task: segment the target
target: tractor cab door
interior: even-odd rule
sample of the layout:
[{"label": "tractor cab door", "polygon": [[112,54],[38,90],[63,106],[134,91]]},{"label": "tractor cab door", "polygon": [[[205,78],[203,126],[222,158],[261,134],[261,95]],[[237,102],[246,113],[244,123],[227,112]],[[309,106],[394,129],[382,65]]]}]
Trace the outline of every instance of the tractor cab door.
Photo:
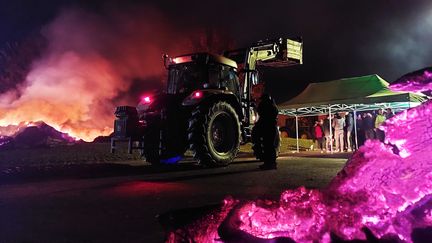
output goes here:
[{"label": "tractor cab door", "polygon": [[246,115],[245,119],[245,124],[248,126],[254,124],[257,118],[257,110],[256,112],[257,103],[264,89],[264,84],[259,82],[259,74],[257,70],[247,73],[249,80],[245,80],[244,84],[242,88],[242,104],[243,110]]}]

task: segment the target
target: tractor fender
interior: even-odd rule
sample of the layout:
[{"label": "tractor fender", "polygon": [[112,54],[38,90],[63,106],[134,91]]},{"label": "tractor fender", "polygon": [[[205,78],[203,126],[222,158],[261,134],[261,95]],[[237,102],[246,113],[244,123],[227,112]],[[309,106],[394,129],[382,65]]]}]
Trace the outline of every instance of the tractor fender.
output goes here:
[{"label": "tractor fender", "polygon": [[[242,110],[241,109],[241,105],[236,95],[230,91],[223,90],[217,89],[208,89],[204,90],[199,90],[195,91],[190,95],[185,98],[182,103],[183,106],[197,106],[204,103],[213,103],[219,101],[225,101],[229,103],[236,111],[238,115],[240,120],[243,118]],[[199,92],[199,95],[196,94]]]}]

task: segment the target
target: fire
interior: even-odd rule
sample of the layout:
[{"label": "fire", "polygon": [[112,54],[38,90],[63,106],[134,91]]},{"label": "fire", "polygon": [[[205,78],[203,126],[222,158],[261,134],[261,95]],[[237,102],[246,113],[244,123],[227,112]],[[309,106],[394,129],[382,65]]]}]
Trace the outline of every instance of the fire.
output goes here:
[{"label": "fire", "polygon": [[[104,85],[102,81],[113,83],[114,74],[110,72],[109,63],[96,57],[79,57],[71,53],[58,56],[56,56],[39,64],[38,68],[31,71],[27,77],[27,86],[22,89],[22,96],[14,100],[6,106],[0,107],[0,126],[17,125],[22,122],[26,122],[43,121],[60,131],[68,133],[74,137],[81,138],[87,141],[91,141],[96,137],[102,135],[109,135],[112,129],[108,109],[102,106],[101,102],[107,102],[115,96],[115,85]],[[0,96],[0,100],[8,98],[4,96]]]},{"label": "fire", "polygon": [[[44,27],[42,34],[49,42],[40,59],[34,61],[25,81],[20,83],[18,90],[10,90],[0,94],[0,126],[16,125],[27,122],[43,121],[57,129],[74,137],[89,141],[100,135],[109,135],[112,131],[115,107],[119,105],[129,105],[134,106],[138,103],[139,95],[148,90],[159,88],[166,72],[161,59],[162,53],[178,54],[209,49],[206,44],[212,44],[213,48],[226,49],[226,42],[217,42],[219,35],[212,33],[208,39],[202,38],[207,33],[194,28],[186,29],[175,26],[176,22],[170,22],[155,9],[141,5],[112,10],[96,14],[80,9],[67,9],[61,12],[53,22]],[[220,40],[227,40],[226,35]]]}]

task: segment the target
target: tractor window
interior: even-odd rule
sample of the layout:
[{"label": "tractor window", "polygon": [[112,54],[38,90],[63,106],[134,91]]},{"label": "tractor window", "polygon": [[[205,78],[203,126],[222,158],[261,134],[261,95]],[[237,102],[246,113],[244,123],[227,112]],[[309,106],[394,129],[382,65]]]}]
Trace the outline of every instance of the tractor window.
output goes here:
[{"label": "tractor window", "polygon": [[224,68],[221,73],[222,78],[221,79],[221,86],[232,92],[238,97],[239,97],[239,80],[237,75],[234,69],[229,67],[224,67]]},{"label": "tractor window", "polygon": [[208,81],[206,85],[206,88],[210,88],[217,89],[221,86],[219,85],[220,79],[220,70],[219,66],[213,65],[209,65],[208,70]]},{"label": "tractor window", "polygon": [[239,95],[239,82],[238,77],[234,69],[231,67],[226,66],[222,65],[210,65],[209,68],[209,80],[206,86],[206,88],[210,88],[225,89],[232,92],[238,97]]},{"label": "tractor window", "polygon": [[206,69],[199,65],[192,63],[186,63],[188,64],[183,64],[172,66],[170,66],[169,73],[168,82],[167,93],[172,94],[189,92],[197,88],[203,83],[207,80],[207,76]]}]

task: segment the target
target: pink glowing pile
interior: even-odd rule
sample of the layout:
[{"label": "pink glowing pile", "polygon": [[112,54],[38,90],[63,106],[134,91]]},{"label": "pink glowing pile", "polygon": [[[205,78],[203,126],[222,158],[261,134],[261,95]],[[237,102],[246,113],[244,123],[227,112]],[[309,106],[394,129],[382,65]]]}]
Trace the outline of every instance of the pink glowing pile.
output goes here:
[{"label": "pink glowing pile", "polygon": [[[375,140],[370,140],[356,152],[325,190],[307,189],[303,187],[285,191],[278,202],[268,201],[257,201],[241,202],[228,198],[221,210],[205,217],[196,223],[169,235],[168,242],[178,242],[185,239],[197,242],[265,242],[271,239],[289,239],[298,242],[332,242],[336,238],[340,240],[368,239],[364,229],[376,239],[407,242],[413,242],[412,233],[414,229],[427,229],[430,235],[432,223],[432,100],[398,114],[386,122],[383,128],[386,133],[386,145]],[[395,84],[398,90],[417,92],[432,88],[432,75],[425,69],[410,78],[406,76]],[[181,234],[184,238],[178,239]]]}]

